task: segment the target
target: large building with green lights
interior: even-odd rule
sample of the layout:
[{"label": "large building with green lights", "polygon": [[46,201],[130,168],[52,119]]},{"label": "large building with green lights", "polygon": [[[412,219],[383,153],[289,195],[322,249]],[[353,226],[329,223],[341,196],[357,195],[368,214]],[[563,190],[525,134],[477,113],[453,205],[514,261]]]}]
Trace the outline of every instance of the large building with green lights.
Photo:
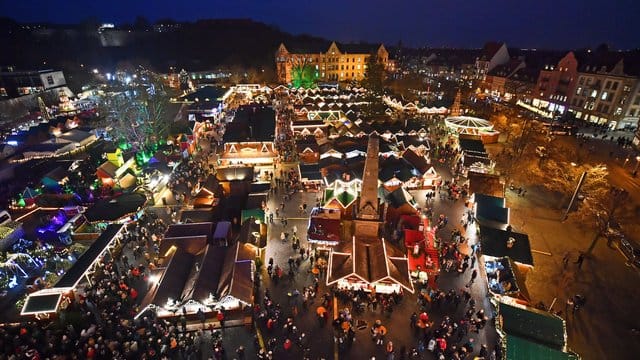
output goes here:
[{"label": "large building with green lights", "polygon": [[279,82],[296,85],[298,82],[301,87],[306,82],[315,80],[322,81],[345,81],[360,80],[364,78],[367,60],[373,54],[377,55],[377,60],[384,65],[387,71],[393,71],[395,63],[389,59],[389,54],[382,43],[376,48],[366,44],[339,44],[332,42],[328,49],[319,49],[289,50],[283,43],[279,46],[275,57],[277,74]]}]

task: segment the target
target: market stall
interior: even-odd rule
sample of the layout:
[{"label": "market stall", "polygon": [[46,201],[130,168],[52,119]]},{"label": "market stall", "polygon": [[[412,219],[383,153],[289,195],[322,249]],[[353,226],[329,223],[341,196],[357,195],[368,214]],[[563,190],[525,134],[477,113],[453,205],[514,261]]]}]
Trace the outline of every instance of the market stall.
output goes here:
[{"label": "market stall", "polygon": [[517,264],[508,257],[497,258],[489,256],[484,256],[484,265],[487,278],[487,283],[491,294],[508,296],[522,300],[528,303],[531,299],[525,284],[525,277],[519,269]]}]

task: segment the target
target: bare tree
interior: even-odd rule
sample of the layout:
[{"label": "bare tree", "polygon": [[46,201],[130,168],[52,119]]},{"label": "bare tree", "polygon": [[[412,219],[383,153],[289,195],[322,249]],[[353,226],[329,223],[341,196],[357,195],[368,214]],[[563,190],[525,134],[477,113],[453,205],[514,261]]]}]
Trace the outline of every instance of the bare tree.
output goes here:
[{"label": "bare tree", "polygon": [[577,206],[569,212],[569,218],[581,225],[593,229],[594,237],[585,253],[590,254],[600,238],[607,234],[610,227],[618,221],[618,210],[625,204],[629,197],[628,192],[623,189],[612,187],[608,179],[609,173],[606,165],[583,165],[550,159],[540,166],[538,176],[546,176],[546,180],[542,184],[548,190],[555,193],[559,193],[566,202],[574,192],[583,173],[587,173],[585,179],[580,189]]},{"label": "bare tree", "polygon": [[161,82],[147,74],[148,82],[143,85],[139,84],[117,88],[113,88],[107,91],[100,104],[100,113],[104,115],[105,125],[112,138],[120,142],[124,142],[130,146],[136,151],[145,150],[167,135],[172,120],[166,118],[165,110],[168,103],[168,97]]}]

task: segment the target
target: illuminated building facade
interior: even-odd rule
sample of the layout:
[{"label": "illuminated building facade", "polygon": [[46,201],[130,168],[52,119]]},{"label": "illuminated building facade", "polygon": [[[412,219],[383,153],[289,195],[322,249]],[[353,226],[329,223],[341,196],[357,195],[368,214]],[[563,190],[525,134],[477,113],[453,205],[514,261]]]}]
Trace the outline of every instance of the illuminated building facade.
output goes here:
[{"label": "illuminated building facade", "polygon": [[376,55],[378,62],[382,63],[388,72],[394,71],[395,67],[394,61],[389,59],[389,54],[385,47],[381,44],[377,49],[373,49],[369,46],[364,44],[349,44],[339,45],[333,42],[325,52],[318,48],[314,51],[307,50],[303,51],[289,51],[284,44],[280,45],[276,53],[276,66],[278,81],[282,83],[292,83],[292,72],[296,66],[306,65],[310,66],[315,73],[316,78],[321,81],[344,81],[361,80],[365,77],[366,64],[369,58],[372,54]]}]

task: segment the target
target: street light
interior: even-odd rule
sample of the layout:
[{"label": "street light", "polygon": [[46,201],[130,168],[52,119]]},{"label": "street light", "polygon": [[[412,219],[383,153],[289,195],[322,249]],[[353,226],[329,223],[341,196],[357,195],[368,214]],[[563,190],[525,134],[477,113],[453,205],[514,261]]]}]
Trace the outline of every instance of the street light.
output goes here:
[{"label": "street light", "polygon": [[636,165],[632,174],[633,174],[634,178],[637,174],[640,163],[640,156],[636,156]]}]

